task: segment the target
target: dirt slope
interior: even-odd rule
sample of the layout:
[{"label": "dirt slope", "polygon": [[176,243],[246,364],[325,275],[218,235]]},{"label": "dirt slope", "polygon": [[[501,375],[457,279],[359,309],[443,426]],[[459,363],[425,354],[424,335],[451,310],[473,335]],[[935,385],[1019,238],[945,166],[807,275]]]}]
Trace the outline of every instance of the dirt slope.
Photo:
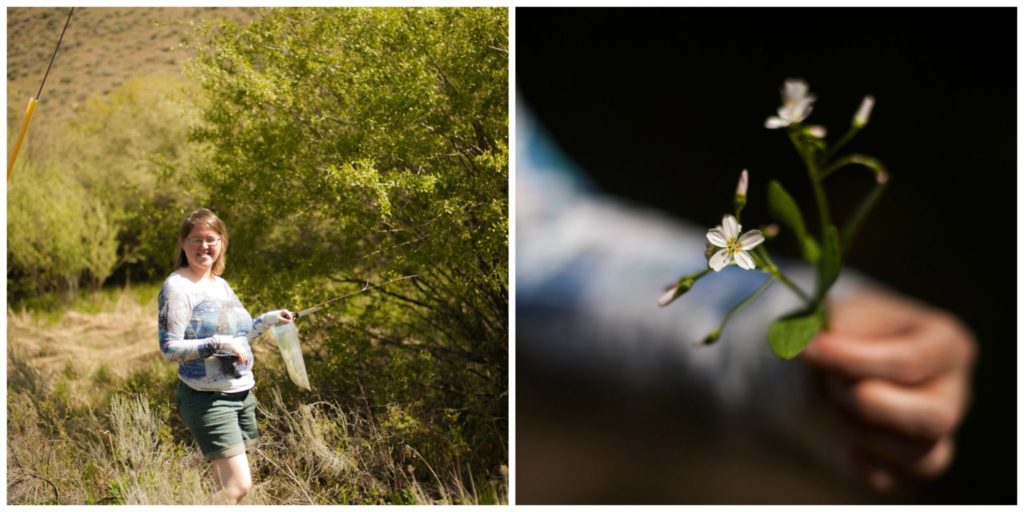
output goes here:
[{"label": "dirt slope", "polygon": [[[190,25],[206,19],[225,18],[238,22],[253,19],[256,10],[237,8],[109,8],[85,7],[76,8],[42,95],[33,123],[58,123],[67,119],[92,93],[106,94],[132,76],[179,73],[183,65],[193,54],[180,44],[190,35]],[[68,8],[7,8],[7,32],[8,126],[15,126],[12,122],[19,122],[28,99],[36,94],[58,38],[67,18]]]}]

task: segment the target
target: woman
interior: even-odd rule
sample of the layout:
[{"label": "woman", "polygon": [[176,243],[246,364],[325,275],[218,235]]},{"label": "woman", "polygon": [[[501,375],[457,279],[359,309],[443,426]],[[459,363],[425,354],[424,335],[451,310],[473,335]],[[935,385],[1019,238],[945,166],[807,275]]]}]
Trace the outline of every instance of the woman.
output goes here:
[{"label": "woman", "polygon": [[175,270],[164,282],[158,297],[160,349],[166,359],[179,362],[176,402],[183,420],[198,443],[205,459],[214,465],[220,488],[209,500],[214,503],[235,504],[252,488],[251,477],[244,445],[258,436],[255,415],[254,379],[252,373],[253,355],[249,342],[275,324],[292,322],[292,314],[286,310],[270,311],[253,320],[228,284],[220,276],[224,270],[229,239],[225,223],[209,210],[200,209],[191,213],[182,223],[179,235]]}]

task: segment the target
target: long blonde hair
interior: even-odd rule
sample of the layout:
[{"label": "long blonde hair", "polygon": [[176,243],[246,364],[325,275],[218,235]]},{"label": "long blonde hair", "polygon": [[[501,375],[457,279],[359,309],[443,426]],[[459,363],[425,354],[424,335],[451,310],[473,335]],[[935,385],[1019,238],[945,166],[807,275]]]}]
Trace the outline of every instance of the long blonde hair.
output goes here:
[{"label": "long blonde hair", "polygon": [[182,223],[177,242],[177,254],[175,260],[176,268],[188,267],[189,263],[183,246],[186,239],[196,225],[205,224],[216,232],[221,238],[219,255],[214,262],[211,271],[213,275],[218,276],[223,274],[226,264],[226,255],[229,242],[228,231],[224,222],[213,212],[205,208],[200,208],[190,213]]}]

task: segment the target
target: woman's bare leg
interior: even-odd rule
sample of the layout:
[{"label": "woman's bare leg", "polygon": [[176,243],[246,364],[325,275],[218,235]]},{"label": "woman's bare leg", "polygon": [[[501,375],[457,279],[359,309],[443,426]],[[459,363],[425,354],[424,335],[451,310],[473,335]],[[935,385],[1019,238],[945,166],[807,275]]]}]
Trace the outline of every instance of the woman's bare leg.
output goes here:
[{"label": "woman's bare leg", "polygon": [[234,456],[212,461],[220,486],[220,490],[209,497],[208,504],[236,504],[251,490],[252,484],[250,470],[246,454],[244,452]]}]

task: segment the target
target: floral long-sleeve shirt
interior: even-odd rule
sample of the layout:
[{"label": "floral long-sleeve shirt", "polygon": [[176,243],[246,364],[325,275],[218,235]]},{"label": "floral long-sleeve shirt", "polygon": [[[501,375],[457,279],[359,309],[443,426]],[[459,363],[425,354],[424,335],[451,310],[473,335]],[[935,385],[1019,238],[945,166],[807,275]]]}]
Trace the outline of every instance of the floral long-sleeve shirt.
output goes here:
[{"label": "floral long-sleeve shirt", "polygon": [[[158,296],[158,333],[160,350],[166,360],[179,362],[178,376],[183,382],[194,389],[202,391],[237,392],[244,391],[255,386],[252,372],[253,356],[249,341],[259,336],[269,327],[271,312],[252,319],[226,281],[219,277],[193,282],[176,271],[165,280]],[[239,346],[249,357],[245,366],[214,355],[228,353],[231,345]]]}]

